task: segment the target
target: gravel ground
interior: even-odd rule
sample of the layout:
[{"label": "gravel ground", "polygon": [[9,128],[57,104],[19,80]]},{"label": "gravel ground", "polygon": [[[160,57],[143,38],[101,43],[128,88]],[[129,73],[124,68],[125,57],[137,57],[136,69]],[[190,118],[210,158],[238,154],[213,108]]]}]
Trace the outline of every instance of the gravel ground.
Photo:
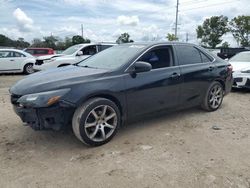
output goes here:
[{"label": "gravel ground", "polygon": [[208,113],[198,109],[190,109],[146,118],[123,127],[112,141],[104,146],[93,148],[87,147],[79,142],[70,131],[53,132],[49,131],[34,131],[28,127],[22,126],[21,120],[14,114],[9,100],[8,89],[14,82],[22,78],[22,75],[0,75],[0,187],[68,187],[120,187],[163,187],[229,187],[250,188],[250,139],[249,135],[250,129],[250,92],[242,91],[233,92],[226,97],[221,108],[217,112]]}]

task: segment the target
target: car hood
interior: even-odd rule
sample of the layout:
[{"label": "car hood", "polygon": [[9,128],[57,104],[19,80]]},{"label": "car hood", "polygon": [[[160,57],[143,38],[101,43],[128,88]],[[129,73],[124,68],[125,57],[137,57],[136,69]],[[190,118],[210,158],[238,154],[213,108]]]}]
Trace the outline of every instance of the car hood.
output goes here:
[{"label": "car hood", "polygon": [[17,95],[22,95],[41,92],[59,89],[60,88],[64,88],[73,86],[75,84],[83,83],[89,81],[102,77],[106,72],[107,74],[108,70],[91,68],[87,68],[75,66],[65,66],[67,67],[63,67],[49,70],[50,71],[44,71],[32,74],[19,81],[14,85],[10,88],[10,93]]},{"label": "car hood", "polygon": [[35,59],[39,60],[45,60],[57,57],[64,56],[64,54],[53,54],[51,55],[46,55],[40,56]]},{"label": "car hood", "polygon": [[233,67],[233,71],[241,71],[242,69],[246,69],[246,68],[250,67],[250,62],[233,62],[229,61],[229,62]]},{"label": "car hood", "polygon": [[62,56],[56,57],[55,60],[57,61],[61,61],[74,60],[75,58],[75,56],[69,55],[64,55]]}]

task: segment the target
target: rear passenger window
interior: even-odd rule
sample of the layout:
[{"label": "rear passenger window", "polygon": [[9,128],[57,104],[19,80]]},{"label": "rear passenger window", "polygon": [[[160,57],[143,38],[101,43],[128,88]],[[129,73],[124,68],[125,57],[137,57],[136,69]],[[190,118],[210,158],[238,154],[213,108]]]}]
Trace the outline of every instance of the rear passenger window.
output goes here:
[{"label": "rear passenger window", "polygon": [[171,49],[167,47],[163,47],[161,48],[157,48],[159,49],[152,50],[144,54],[138,61],[142,61],[150,63],[152,65],[152,69],[154,69],[163,68],[171,66],[172,57],[171,54]]},{"label": "rear passenger window", "polygon": [[200,52],[200,53],[202,60],[203,63],[209,62],[213,61],[211,59],[207,57],[204,53]]},{"label": "rear passenger window", "polygon": [[202,61],[200,53],[197,49],[192,46],[178,45],[175,46],[177,52],[179,63],[180,65],[197,64],[202,63]]}]

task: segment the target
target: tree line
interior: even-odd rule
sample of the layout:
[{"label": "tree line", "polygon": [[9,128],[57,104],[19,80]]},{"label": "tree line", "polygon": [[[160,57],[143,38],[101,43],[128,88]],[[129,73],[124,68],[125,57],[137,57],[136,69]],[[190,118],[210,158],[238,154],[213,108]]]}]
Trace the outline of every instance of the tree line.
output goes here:
[{"label": "tree line", "polygon": [[[64,50],[73,45],[85,43],[89,43],[92,41],[91,40],[87,38],[83,38],[82,36],[78,35],[76,35],[72,37],[66,37],[63,39],[59,38],[61,37],[53,36],[47,36],[43,37],[43,39],[38,38],[34,38],[31,43],[24,41],[24,38],[18,38],[18,40],[13,40],[4,35],[0,34],[0,46],[9,47],[14,47],[20,49],[26,48],[29,47],[36,47],[51,48],[57,50]],[[117,38],[116,43],[120,44],[121,43],[134,42],[131,38],[130,40],[130,35],[127,33],[123,33]]]},{"label": "tree line", "polygon": [[[250,36],[249,38],[250,30],[250,16],[246,16],[244,15],[235,17],[231,20],[229,21],[228,17],[222,15],[220,16],[213,16],[205,20],[202,25],[199,25],[196,30],[197,36],[197,38],[201,40],[201,45],[208,48],[216,48],[220,43],[222,48],[223,47],[229,47],[229,43],[225,42],[221,44],[223,36],[228,33],[231,33],[240,46],[245,47],[249,47],[250,45]],[[170,41],[175,41],[179,39],[173,34],[169,33],[168,33],[169,34],[165,37]]]}]

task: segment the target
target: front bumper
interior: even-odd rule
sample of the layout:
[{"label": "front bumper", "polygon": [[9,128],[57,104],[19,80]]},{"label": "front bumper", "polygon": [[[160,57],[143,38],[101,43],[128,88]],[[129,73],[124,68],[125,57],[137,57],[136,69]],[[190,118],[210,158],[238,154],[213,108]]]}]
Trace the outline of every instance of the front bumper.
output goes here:
[{"label": "front bumper", "polygon": [[248,73],[238,73],[233,75],[234,79],[233,86],[231,87],[236,88],[243,88],[250,89],[250,74]]},{"label": "front bumper", "polygon": [[21,107],[17,105],[13,105],[14,110],[15,112],[21,119],[25,124],[26,125],[28,125],[35,130],[48,130],[50,129],[55,130],[59,130],[68,125],[71,121],[74,112],[74,108],[72,107],[63,107],[58,104],[54,106],[45,108],[29,108]]}]

